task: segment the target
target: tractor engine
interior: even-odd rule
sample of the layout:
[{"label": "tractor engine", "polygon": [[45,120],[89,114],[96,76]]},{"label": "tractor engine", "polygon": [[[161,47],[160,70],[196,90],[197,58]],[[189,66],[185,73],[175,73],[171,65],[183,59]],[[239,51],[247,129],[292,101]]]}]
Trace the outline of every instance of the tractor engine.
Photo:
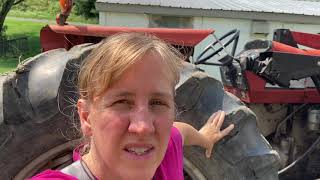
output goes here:
[{"label": "tractor engine", "polygon": [[[310,41],[310,38],[320,39],[320,35],[297,32],[292,32],[286,29],[275,30],[274,41],[268,41],[256,40],[247,43],[243,51],[235,57],[228,55],[222,59],[232,59],[228,64],[220,68],[222,80],[226,91],[228,91],[240,98],[257,116],[257,125],[260,130],[273,147],[280,155],[282,169],[278,172],[280,179],[292,179],[293,176],[297,179],[314,179],[320,177],[320,157],[319,153],[320,145],[320,60],[319,62],[320,51],[319,41]],[[298,44],[310,47],[314,49],[299,49]]]},{"label": "tractor engine", "polygon": [[[292,163],[300,159],[301,162],[291,168],[288,172],[290,174],[298,179],[313,179],[320,176],[320,166],[319,145],[317,148],[316,144],[320,131],[320,105],[300,104],[248,104],[248,107],[258,116],[257,121],[258,127],[274,149],[278,152],[281,162],[281,168],[283,172]],[[289,179],[288,175],[287,179]]]}]

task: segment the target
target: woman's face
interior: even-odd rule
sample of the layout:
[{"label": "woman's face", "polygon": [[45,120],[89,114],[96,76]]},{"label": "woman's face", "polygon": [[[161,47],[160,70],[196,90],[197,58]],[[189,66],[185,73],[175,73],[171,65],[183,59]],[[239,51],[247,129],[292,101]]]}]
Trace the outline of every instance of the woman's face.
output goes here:
[{"label": "woman's face", "polygon": [[150,53],[126,70],[119,80],[114,83],[107,90],[101,98],[96,99],[88,106],[86,111],[81,111],[81,106],[88,102],[80,100],[78,105],[82,128],[85,134],[92,137],[91,148],[88,155],[95,164],[93,171],[104,171],[95,174],[104,174],[110,178],[113,176],[118,179],[150,179],[161,162],[166,151],[169,137],[174,118],[174,90],[172,78],[167,68],[157,54]]}]

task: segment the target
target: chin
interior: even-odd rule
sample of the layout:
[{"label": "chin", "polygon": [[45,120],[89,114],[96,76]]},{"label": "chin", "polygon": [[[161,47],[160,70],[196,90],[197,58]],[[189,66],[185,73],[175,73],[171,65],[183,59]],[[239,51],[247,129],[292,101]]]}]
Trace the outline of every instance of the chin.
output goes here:
[{"label": "chin", "polygon": [[133,170],[124,172],[122,172],[122,176],[121,174],[123,180],[151,180],[153,177],[155,173],[156,169],[152,170],[148,168],[148,169]]},{"label": "chin", "polygon": [[145,156],[139,157],[134,156],[130,153],[125,152],[123,157],[125,157],[125,160],[121,161],[122,163],[118,164],[121,165],[116,169],[120,170],[120,172],[118,171],[123,180],[151,180],[153,177],[156,171],[158,166],[160,165],[162,158],[159,158],[160,155],[162,157],[159,152],[155,151],[154,151]]}]

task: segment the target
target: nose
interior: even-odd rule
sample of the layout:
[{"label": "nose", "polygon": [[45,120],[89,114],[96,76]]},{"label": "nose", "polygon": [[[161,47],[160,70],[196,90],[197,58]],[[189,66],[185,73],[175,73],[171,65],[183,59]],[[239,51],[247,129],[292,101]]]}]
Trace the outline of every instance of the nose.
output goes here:
[{"label": "nose", "polygon": [[143,108],[138,108],[138,109],[131,113],[130,120],[130,122],[128,130],[131,134],[132,133],[139,135],[147,135],[151,134],[155,132],[154,121],[154,116],[150,111],[148,108],[142,107]]}]

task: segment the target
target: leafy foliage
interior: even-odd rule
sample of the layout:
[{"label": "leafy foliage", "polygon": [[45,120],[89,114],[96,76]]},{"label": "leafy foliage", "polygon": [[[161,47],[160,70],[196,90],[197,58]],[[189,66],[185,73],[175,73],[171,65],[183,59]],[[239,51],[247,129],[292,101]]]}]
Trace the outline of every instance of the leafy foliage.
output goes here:
[{"label": "leafy foliage", "polygon": [[0,36],[0,41],[3,40],[7,39],[6,33],[7,27],[7,25],[3,25],[2,29],[1,27]]},{"label": "leafy foliage", "polygon": [[[56,15],[61,12],[60,11],[59,0],[25,0],[25,1],[13,7],[9,14],[9,16],[26,18],[43,19],[51,20],[55,20]],[[90,24],[97,24],[98,22],[98,13],[95,12],[95,9],[90,10],[97,15],[90,16],[92,15],[85,15],[91,13],[88,13],[79,12],[79,14],[77,10],[78,8],[77,1],[81,1],[79,0],[74,0],[75,4],[68,19],[68,22],[80,22]],[[94,3],[91,2],[91,9],[92,8],[94,8]],[[89,2],[84,2],[84,0],[81,0],[85,4],[90,4]]]},{"label": "leafy foliage", "polygon": [[48,12],[55,15],[60,12],[59,1],[60,0],[25,0],[25,1],[16,6],[13,7],[14,10],[27,11],[41,11]]},{"label": "leafy foliage", "polygon": [[75,6],[74,8],[76,12],[76,15],[82,15],[86,18],[93,18],[98,17],[98,13],[95,8],[95,4],[96,0],[79,0],[75,2]]},{"label": "leafy foliage", "polygon": [[11,8],[15,5],[22,3],[25,0],[0,0],[0,38],[1,40],[6,39],[6,37],[5,32],[7,27],[5,25],[4,27],[4,22],[7,15]]}]

